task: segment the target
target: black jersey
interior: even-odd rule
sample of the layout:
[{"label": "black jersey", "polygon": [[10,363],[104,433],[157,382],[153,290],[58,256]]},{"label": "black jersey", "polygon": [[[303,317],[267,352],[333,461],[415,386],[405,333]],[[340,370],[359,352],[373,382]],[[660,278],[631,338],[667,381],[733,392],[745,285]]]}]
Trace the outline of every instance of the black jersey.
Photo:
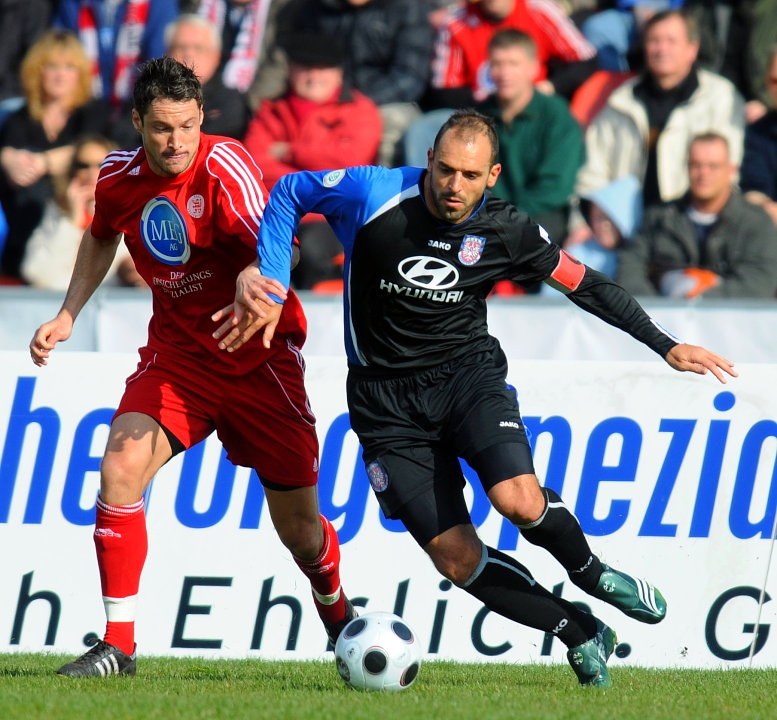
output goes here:
[{"label": "black jersey", "polygon": [[487,194],[467,221],[452,225],[435,217],[426,206],[422,192],[424,170],[406,167],[390,169],[368,165],[329,172],[301,172],[284,176],[273,189],[263,217],[258,242],[262,273],[289,285],[289,261],[292,238],[300,218],[307,212],[323,213],[345,248],[344,282],[345,344],[350,365],[380,372],[423,369],[451,361],[473,351],[478,344],[489,341],[486,299],[497,280],[508,279],[521,283],[551,282],[581,307],[631,334],[663,356],[677,341],[649,318],[633,298],[609,278],[579,263],[553,243],[542,228],[510,204]]}]

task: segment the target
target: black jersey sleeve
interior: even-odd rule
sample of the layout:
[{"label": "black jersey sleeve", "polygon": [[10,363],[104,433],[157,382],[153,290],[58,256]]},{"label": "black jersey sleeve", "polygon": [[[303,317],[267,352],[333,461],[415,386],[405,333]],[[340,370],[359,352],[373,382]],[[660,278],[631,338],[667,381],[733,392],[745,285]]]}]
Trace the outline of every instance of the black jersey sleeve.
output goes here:
[{"label": "black jersey sleeve", "polygon": [[607,276],[586,266],[584,275],[575,290],[567,294],[568,298],[579,307],[611,325],[626,332],[656,352],[663,358],[679,341],[652,319],[635,299],[623,288]]}]

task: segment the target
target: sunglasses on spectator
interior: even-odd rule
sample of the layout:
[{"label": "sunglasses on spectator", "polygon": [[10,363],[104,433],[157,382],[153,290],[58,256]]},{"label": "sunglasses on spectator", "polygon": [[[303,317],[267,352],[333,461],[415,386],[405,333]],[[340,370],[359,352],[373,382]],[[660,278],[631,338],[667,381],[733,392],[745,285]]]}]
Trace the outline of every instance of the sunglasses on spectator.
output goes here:
[{"label": "sunglasses on spectator", "polygon": [[96,169],[100,169],[101,161],[90,162],[78,160],[76,160],[73,165],[75,170]]}]

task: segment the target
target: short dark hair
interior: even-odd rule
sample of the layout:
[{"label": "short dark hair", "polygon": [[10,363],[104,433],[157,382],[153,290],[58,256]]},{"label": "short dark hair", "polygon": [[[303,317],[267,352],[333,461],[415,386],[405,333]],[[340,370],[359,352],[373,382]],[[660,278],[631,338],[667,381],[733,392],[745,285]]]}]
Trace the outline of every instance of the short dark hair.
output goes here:
[{"label": "short dark hair", "polygon": [[727,138],[723,134],[712,130],[711,130],[695,134],[688,143],[688,155],[690,155],[690,150],[692,146],[698,143],[712,143],[719,142],[724,145],[727,153],[730,153],[730,144]]},{"label": "short dark hair", "polygon": [[203,95],[202,86],[193,69],[168,56],[148,60],[140,66],[138,76],[133,87],[133,105],[142,120],[155,99],[165,99],[177,102],[184,102],[190,100],[196,100],[198,107],[203,108]]},{"label": "short dark hair", "polygon": [[673,17],[677,17],[681,19],[685,25],[689,41],[697,43],[700,39],[700,32],[698,23],[695,15],[687,9],[683,8],[669,9],[657,12],[648,19],[642,29],[641,34],[644,43],[644,39],[648,31],[657,25],[666,20]]},{"label": "short dark hair", "polygon": [[496,32],[492,37],[488,45],[488,51],[500,50],[514,47],[518,47],[522,49],[531,57],[537,57],[537,45],[535,41],[531,36],[524,32],[513,28],[506,28]]},{"label": "short dark hair", "polygon": [[458,135],[467,139],[473,138],[481,134],[486,136],[491,146],[490,166],[496,164],[499,153],[499,142],[494,121],[491,117],[485,115],[471,108],[456,110],[441,127],[434,140],[433,149],[436,153],[442,136],[448,132],[454,132]]}]

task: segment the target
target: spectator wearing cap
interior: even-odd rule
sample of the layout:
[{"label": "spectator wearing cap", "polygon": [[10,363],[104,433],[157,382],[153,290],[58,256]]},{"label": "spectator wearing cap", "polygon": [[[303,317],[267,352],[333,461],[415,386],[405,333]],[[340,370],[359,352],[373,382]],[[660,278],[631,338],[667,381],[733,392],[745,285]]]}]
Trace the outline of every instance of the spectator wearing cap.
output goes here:
[{"label": "spectator wearing cap", "polygon": [[[289,90],[277,100],[264,100],[249,123],[244,142],[262,170],[265,183],[270,189],[284,174],[302,170],[314,171],[375,163],[380,143],[382,127],[380,111],[374,102],[365,95],[349,87],[344,81],[342,48],[333,38],[322,34],[300,33],[290,37],[285,44],[289,63]],[[342,248],[321,216],[308,216],[300,227],[299,236],[302,257],[293,277],[297,289],[308,289],[317,282],[340,271],[331,267],[332,258],[342,252]]]},{"label": "spectator wearing cap", "polygon": [[337,39],[344,49],[344,75],[349,85],[372,99],[379,107],[383,122],[382,140],[378,160],[381,165],[393,166],[401,162],[401,139],[409,126],[422,115],[418,104],[426,90],[431,74],[434,40],[427,3],[416,0],[289,0],[288,27],[296,31],[321,33]]}]

